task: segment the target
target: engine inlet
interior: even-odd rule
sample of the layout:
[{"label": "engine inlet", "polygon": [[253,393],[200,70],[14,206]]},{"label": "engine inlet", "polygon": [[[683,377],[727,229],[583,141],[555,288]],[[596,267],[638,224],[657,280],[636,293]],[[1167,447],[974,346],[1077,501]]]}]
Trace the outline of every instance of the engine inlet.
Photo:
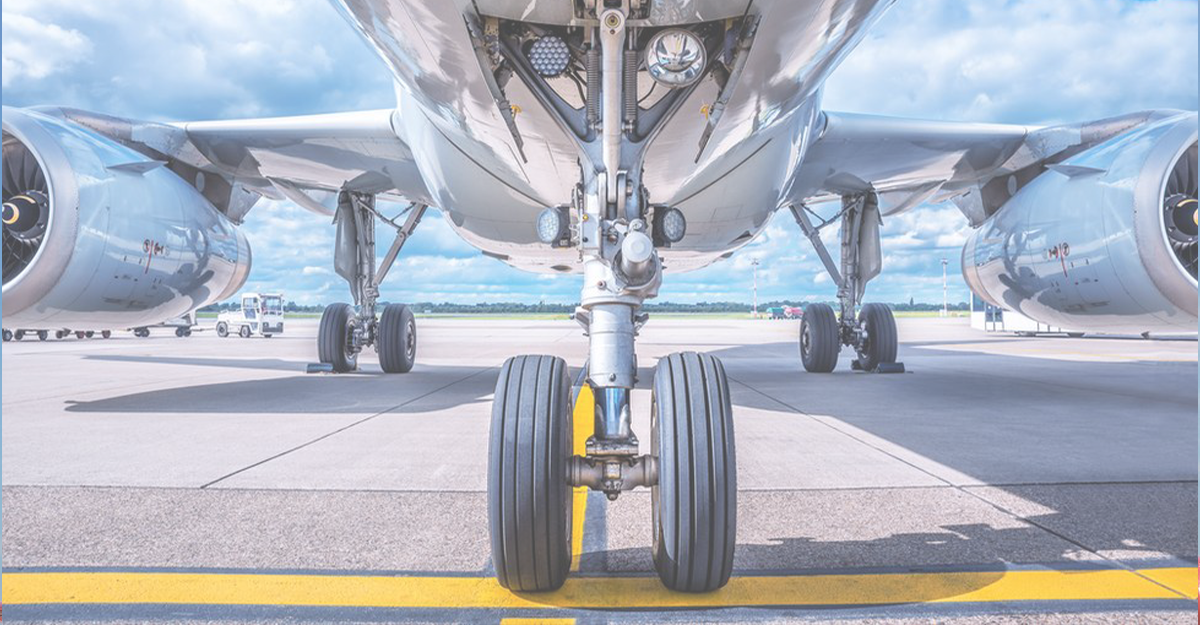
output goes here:
[{"label": "engine inlet", "polygon": [[1200,204],[1197,199],[1197,145],[1193,144],[1176,162],[1167,177],[1163,197],[1164,224],[1172,250],[1180,263],[1190,274],[1193,278],[1197,278],[1198,260],[1198,237],[1200,217]]},{"label": "engine inlet", "polygon": [[50,193],[45,174],[34,155],[25,144],[10,134],[3,133],[3,211],[2,216],[3,230],[3,281],[5,285],[29,266],[43,242],[50,211]]}]

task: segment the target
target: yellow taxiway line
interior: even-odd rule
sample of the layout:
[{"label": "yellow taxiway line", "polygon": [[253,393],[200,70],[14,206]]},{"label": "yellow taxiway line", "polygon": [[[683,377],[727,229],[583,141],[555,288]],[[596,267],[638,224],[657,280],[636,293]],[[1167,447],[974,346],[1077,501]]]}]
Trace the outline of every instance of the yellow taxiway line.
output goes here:
[{"label": "yellow taxiway line", "polygon": [[670,593],[654,577],[569,577],[564,587],[557,592],[516,594],[503,588],[492,577],[408,577],[329,575],[102,572],[8,572],[2,575],[2,604],[154,604],[320,606],[332,607],[529,609],[533,608],[630,609],[782,606],[875,605],[909,603],[981,603],[1023,601],[1175,600],[1197,598],[1197,567],[1182,567],[1138,570],[1024,570],[984,572],[857,574],[734,577],[725,588],[709,594]]},{"label": "yellow taxiway line", "polygon": [[[582,456],[586,454],[586,440],[594,434],[594,394],[590,386],[584,383],[576,399],[572,416],[573,428],[573,454]],[[585,487],[575,487],[572,496],[572,507],[571,562],[570,571],[578,572],[583,551],[583,539],[589,489]]]}]

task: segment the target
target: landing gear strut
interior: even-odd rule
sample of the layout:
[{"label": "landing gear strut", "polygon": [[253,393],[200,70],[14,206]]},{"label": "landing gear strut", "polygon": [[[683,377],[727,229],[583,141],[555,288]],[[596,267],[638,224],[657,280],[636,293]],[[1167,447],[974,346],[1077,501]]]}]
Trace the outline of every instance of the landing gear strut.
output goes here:
[{"label": "landing gear strut", "polygon": [[[880,373],[904,372],[904,364],[896,362],[898,339],[895,321],[891,309],[884,304],[868,303],[859,307],[868,282],[880,273],[882,266],[879,229],[881,222],[877,196],[873,192],[843,196],[841,213],[814,226],[811,216],[816,216],[804,205],[791,205],[791,210],[798,224],[811,243],[838,288],[838,314],[827,304],[810,304],[806,308],[802,319],[799,342],[802,362],[807,372],[828,373],[834,370],[842,346],[851,346],[858,356],[852,363],[852,369]],[[835,263],[819,236],[820,230],[841,219],[840,267]]]},{"label": "landing gear strut", "polygon": [[[400,217],[406,217],[403,223],[385,216],[376,209],[374,196],[350,191],[340,193],[335,221],[338,227],[335,254],[335,270],[349,283],[355,306],[343,303],[330,304],[322,314],[318,338],[319,361],[336,373],[356,370],[358,356],[364,349],[374,346],[378,352],[381,366],[386,373],[407,373],[415,363],[417,335],[413,313],[405,304],[390,304],[377,316],[379,288],[403,246],[427,210],[427,205],[413,203]],[[395,240],[380,265],[376,268],[375,218],[391,226],[396,230]]]},{"label": "landing gear strut", "polygon": [[[670,207],[650,207],[641,181],[646,146],[695,87],[676,88],[650,109],[639,109],[636,91],[638,54],[632,50],[624,10],[596,2],[599,27],[587,34],[587,107],[574,119],[569,110],[554,105],[554,97],[518,53],[505,58],[550,113],[562,116],[565,128],[582,130],[572,135],[580,152],[581,178],[570,207],[546,209],[553,236],[541,240],[555,247],[577,246],[583,267],[581,303],[573,316],[590,339],[585,381],[595,395],[594,430],[582,455],[571,455],[571,419],[564,362],[550,356],[520,356],[505,362],[496,385],[489,453],[489,526],[498,581],[508,589],[543,592],[561,587],[570,565],[571,487],[587,487],[615,500],[621,492],[640,487],[652,488],[654,559],[662,582],[671,589],[689,592],[712,591],[727,583],[732,569],[736,520],[736,474],[729,386],[722,365],[715,357],[692,353],[672,354],[659,362],[654,375],[650,454],[639,455],[639,440],[633,431],[630,396],[639,380],[634,340],[648,317],[641,304],[657,295],[664,273],[656,247],[683,238],[684,223],[671,236],[655,217]],[[504,50],[518,50],[519,42],[504,41]],[[571,223],[554,223],[556,213]]]}]

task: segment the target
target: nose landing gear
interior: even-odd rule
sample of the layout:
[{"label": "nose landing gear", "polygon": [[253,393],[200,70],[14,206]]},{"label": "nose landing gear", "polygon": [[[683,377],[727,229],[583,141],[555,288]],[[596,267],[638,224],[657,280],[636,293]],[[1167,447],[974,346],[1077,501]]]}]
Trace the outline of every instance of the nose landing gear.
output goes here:
[{"label": "nose landing gear", "polygon": [[[661,579],[668,588],[690,592],[711,591],[727,583],[733,566],[736,484],[729,390],[723,367],[713,356],[678,353],[661,360],[655,374],[650,454],[639,455],[639,441],[633,431],[630,398],[638,380],[635,338],[648,316],[642,310],[643,301],[656,297],[664,274],[656,247],[680,241],[687,231],[683,214],[649,208],[649,191],[641,184],[647,146],[702,81],[676,87],[647,109],[639,107],[637,26],[627,24],[628,2],[593,3],[598,27],[588,33],[581,55],[586,69],[586,108],[579,112],[562,106],[520,54],[506,54],[506,61],[549,113],[558,117],[578,147],[581,176],[570,206],[548,212],[539,240],[554,247],[577,247],[584,275],[580,303],[574,317],[589,338],[586,382],[595,398],[594,431],[580,455],[571,455],[564,363],[556,357],[524,356],[505,362],[496,386],[489,457],[489,527],[499,583],[518,591],[548,591],[562,586],[569,568],[570,488],[587,487],[615,500],[623,492],[643,486],[652,488],[654,560]],[[506,39],[501,31],[502,51],[519,51],[520,42]]]}]

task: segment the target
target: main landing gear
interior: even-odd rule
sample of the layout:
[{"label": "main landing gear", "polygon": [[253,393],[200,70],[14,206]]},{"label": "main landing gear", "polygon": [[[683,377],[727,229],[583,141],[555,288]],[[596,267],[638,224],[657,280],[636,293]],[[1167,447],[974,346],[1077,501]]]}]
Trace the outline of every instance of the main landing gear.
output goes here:
[{"label": "main landing gear", "polygon": [[[581,303],[574,316],[590,341],[585,382],[595,395],[594,430],[582,454],[572,454],[572,413],[564,360],[549,355],[516,356],[503,364],[495,389],[489,450],[488,499],[492,554],[499,584],[515,591],[549,591],[561,587],[571,566],[572,488],[585,486],[614,500],[623,492],[640,487],[651,488],[653,559],[663,585],[686,593],[713,591],[727,584],[732,570],[736,529],[736,472],[733,423],[728,380],[720,360],[706,354],[678,353],[660,359],[654,372],[649,453],[640,456],[639,441],[633,431],[630,398],[638,379],[635,337],[649,316],[641,310],[644,300],[656,297],[664,274],[657,248],[682,240],[686,227],[682,213],[672,207],[648,206],[648,193],[641,183],[645,148],[655,130],[667,121],[694,87],[676,88],[650,109],[639,109],[635,80],[628,80],[625,71],[636,72],[637,53],[630,54],[624,10],[597,3],[599,27],[591,32],[586,43],[588,102],[578,119],[565,120],[564,127],[588,130],[574,135],[580,152],[581,178],[571,205],[547,208],[538,219],[539,239],[553,247],[578,247],[583,273]],[[505,57],[539,99],[554,99],[519,53]],[[519,50],[520,41],[501,41],[505,50]],[[570,109],[548,106],[555,115],[570,116]]]},{"label": "main landing gear", "polygon": [[[376,209],[374,196],[344,190],[340,195],[335,221],[338,227],[335,254],[335,270],[349,283],[355,304],[337,303],[328,305],[321,318],[318,335],[318,355],[324,369],[335,372],[349,372],[357,369],[359,353],[373,345],[378,353],[381,367],[385,373],[407,373],[414,367],[417,344],[417,335],[414,314],[405,304],[389,304],[384,307],[381,316],[377,317],[377,304],[379,288],[407,239],[419,223],[427,208],[424,204],[411,204],[402,216],[406,216],[404,223],[386,217]],[[380,265],[376,268],[376,246],[373,221],[377,218],[397,231],[394,242]]]},{"label": "main landing gear", "polygon": [[[808,207],[793,205],[791,209],[798,224],[811,242],[838,289],[839,315],[827,304],[819,303],[806,306],[802,319],[799,341],[801,360],[806,372],[827,373],[834,371],[842,346],[851,346],[857,354],[851,369],[879,373],[903,373],[905,365],[897,362],[898,337],[894,316],[886,304],[868,303],[859,307],[867,283],[880,273],[882,260],[880,245],[880,216],[877,198],[874,193],[867,193],[842,197],[842,210],[838,215],[813,226]],[[841,249],[840,268],[834,262],[819,236],[821,229],[835,222],[841,218]]]}]

